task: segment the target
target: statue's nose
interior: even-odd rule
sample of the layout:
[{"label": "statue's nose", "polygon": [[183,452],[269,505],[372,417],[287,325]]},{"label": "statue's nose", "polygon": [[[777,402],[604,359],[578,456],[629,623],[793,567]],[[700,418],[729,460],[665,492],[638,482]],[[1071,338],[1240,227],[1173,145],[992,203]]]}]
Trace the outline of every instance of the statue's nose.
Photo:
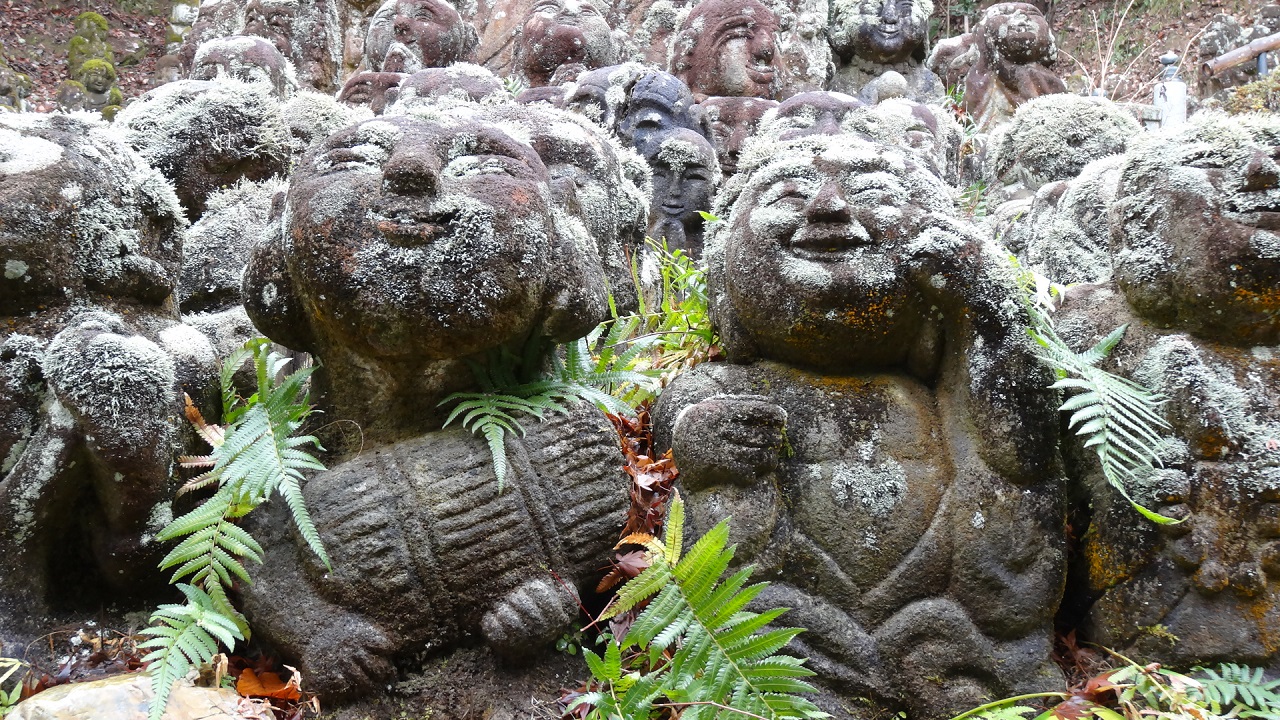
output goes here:
[{"label": "statue's nose", "polygon": [[441,167],[435,155],[429,148],[412,146],[398,148],[383,167],[384,183],[394,193],[404,195],[427,195],[434,194],[438,187]]},{"label": "statue's nose", "polygon": [[806,213],[810,222],[834,222],[839,223],[848,222],[851,218],[850,209],[840,185],[833,180],[825,184],[808,204]]},{"label": "statue's nose", "polygon": [[900,18],[897,5],[897,0],[885,0],[882,6],[881,15],[882,22],[897,22]]}]

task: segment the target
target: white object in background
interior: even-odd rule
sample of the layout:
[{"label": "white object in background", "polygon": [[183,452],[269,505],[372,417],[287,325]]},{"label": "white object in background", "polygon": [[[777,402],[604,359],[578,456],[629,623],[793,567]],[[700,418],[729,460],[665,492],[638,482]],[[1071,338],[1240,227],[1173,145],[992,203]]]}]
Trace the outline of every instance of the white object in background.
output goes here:
[{"label": "white object in background", "polygon": [[1170,50],[1159,58],[1160,63],[1165,66],[1162,82],[1156,85],[1154,92],[1154,106],[1160,110],[1160,124],[1162,128],[1176,127],[1185,124],[1187,116],[1187,85],[1177,75],[1178,56]]}]

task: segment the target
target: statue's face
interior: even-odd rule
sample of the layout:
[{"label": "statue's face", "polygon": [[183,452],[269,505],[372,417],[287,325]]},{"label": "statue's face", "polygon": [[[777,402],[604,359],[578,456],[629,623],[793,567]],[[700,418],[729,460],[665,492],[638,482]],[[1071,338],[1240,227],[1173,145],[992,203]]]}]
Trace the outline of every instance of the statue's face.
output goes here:
[{"label": "statue's face", "polygon": [[290,5],[265,4],[260,0],[252,0],[245,8],[246,23],[242,34],[253,35],[269,39],[284,56],[292,55],[292,44],[293,26],[296,8]]},{"label": "statue's face", "polygon": [[109,73],[103,69],[95,68],[91,68],[84,76],[83,83],[86,89],[90,92],[99,94],[108,92],[113,81]]},{"label": "statue's face", "polygon": [[265,39],[255,36],[232,36],[213,40],[198,49],[189,78],[193,80],[214,80],[221,76],[230,77],[246,82],[259,82],[269,84],[277,96],[283,98],[291,89],[286,73],[286,60],[277,48]]},{"label": "statue's face", "polygon": [[770,136],[780,141],[815,135],[837,135],[843,132],[842,123],[849,113],[866,105],[852,96],[836,92],[814,91],[795,95],[782,103],[769,127]]},{"label": "statue's face", "polygon": [[672,76],[663,73],[643,78],[634,85],[624,116],[618,122],[618,134],[621,139],[644,155],[650,152],[661,136],[678,128],[695,129],[692,113],[693,98],[684,84]]},{"label": "statue's face", "polygon": [[714,151],[708,143],[691,131],[678,132],[662,143],[658,152],[646,159],[653,170],[653,195],[652,214],[662,216],[689,228],[701,227],[702,221],[699,211],[710,211],[713,194],[716,159]]},{"label": "statue's face", "polygon": [[725,288],[739,321],[764,356],[808,365],[897,363],[901,357],[879,357],[902,338],[917,337],[924,313],[921,299],[909,271],[909,244],[917,238],[924,215],[946,206],[948,196],[939,180],[890,147],[842,136],[828,143],[782,145],[776,157],[752,171],[730,214],[724,257]]},{"label": "statue's face", "polygon": [[988,10],[983,22],[985,40],[988,46],[995,49],[1003,59],[1018,64],[1050,60],[1054,43],[1048,23],[1039,9],[1027,3],[1003,3]]},{"label": "statue's face", "polygon": [[521,57],[526,76],[537,82],[545,82],[561,65],[580,63],[590,69],[600,68],[613,62],[614,50],[610,28],[599,6],[592,0],[536,0],[523,26],[519,39]]},{"label": "statue's face", "polygon": [[1157,154],[1132,161],[1123,171],[1120,191],[1122,214],[1119,230],[1120,249],[1114,261],[1116,276],[1131,305],[1145,318],[1238,345],[1256,345],[1280,343],[1280,162],[1280,124],[1262,116],[1245,121],[1220,120],[1201,129],[1193,128],[1161,146]]},{"label": "statue's face", "polygon": [[369,357],[429,360],[464,356],[521,337],[531,329],[540,311],[553,228],[548,171],[533,150],[490,124],[469,121],[442,125],[406,115],[364,122],[335,134],[307,156],[292,178],[288,199],[287,237],[291,243],[290,271],[322,344],[337,344]]},{"label": "statue's face", "polygon": [[753,136],[765,112],[779,105],[774,101],[757,98],[713,97],[700,104],[708,116],[717,158],[724,175],[736,174],[738,161],[743,147],[748,139]]},{"label": "statue's face", "polygon": [[923,44],[927,33],[928,18],[932,11],[932,4],[927,0],[861,0],[847,3],[831,3],[830,41],[836,54],[847,60],[854,56],[878,63],[890,64],[904,61]]},{"label": "statue's face", "polygon": [[406,76],[400,73],[380,72],[363,72],[354,76],[348,81],[339,94],[338,101],[355,106],[368,106],[375,115],[381,115],[387,106],[396,100],[400,85]]},{"label": "statue's face", "polygon": [[700,17],[712,31],[700,34],[688,58],[689,69],[683,78],[694,92],[712,96],[771,97],[776,73],[775,60],[776,49],[774,35],[778,24],[773,12],[761,4],[753,2],[741,7],[723,5]]},{"label": "statue's face", "polygon": [[377,71],[410,73],[425,67],[443,67],[464,58],[467,46],[467,29],[459,13],[446,0],[388,0],[379,9],[371,22],[365,47],[371,69]]}]

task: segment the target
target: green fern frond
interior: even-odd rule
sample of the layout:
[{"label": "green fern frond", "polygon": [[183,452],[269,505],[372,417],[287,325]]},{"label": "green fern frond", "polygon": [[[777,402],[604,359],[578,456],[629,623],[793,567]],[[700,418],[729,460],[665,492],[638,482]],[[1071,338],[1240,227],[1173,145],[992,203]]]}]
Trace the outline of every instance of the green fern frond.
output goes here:
[{"label": "green fern frond", "polygon": [[[637,714],[623,717],[648,717],[654,697],[662,694],[681,708],[681,718],[741,717],[741,710],[766,718],[814,718],[827,716],[801,695],[816,691],[804,678],[814,675],[800,659],[776,654],[802,630],[793,628],[766,629],[787,610],[778,608],[759,614],[742,609],[767,586],[767,582],[744,587],[752,569],[747,567],[722,580],[736,549],[728,544],[728,521],[722,521],[700,539],[682,556],[684,503],[677,495],[670,508],[664,541],[649,548],[653,563],[619,590],[616,602],[601,616],[604,620],[650,600],[615,651],[612,642],[608,654],[637,648],[654,661],[672,651],[671,660],[650,675],[659,681],[653,695],[638,699]],[[594,703],[601,717],[611,717],[606,710],[621,707],[620,694],[628,700],[635,687],[625,691],[617,686],[621,672],[612,668],[609,657],[589,659],[596,681],[603,686]]]},{"label": "green fern frond", "polygon": [[1200,684],[1200,688],[1192,688],[1191,692],[1196,694],[1207,704],[1214,715],[1247,718],[1263,718],[1270,720],[1280,717],[1280,679],[1268,680],[1263,669],[1226,663],[1221,663],[1216,669],[1196,668],[1192,673],[1204,675],[1196,678]]},{"label": "green fern frond", "polygon": [[244,640],[244,634],[234,621],[226,616],[209,594],[194,586],[181,584],[176,587],[186,596],[188,602],[183,605],[163,605],[152,614],[152,626],[142,630],[141,634],[152,638],[139,644],[139,649],[151,651],[142,660],[148,663],[154,697],[150,707],[149,720],[161,720],[174,682],[185,676],[189,668],[209,661],[218,650],[219,643],[233,647],[236,640]]},{"label": "green fern frond", "polygon": [[1041,349],[1037,357],[1057,374],[1058,379],[1051,388],[1078,391],[1066,399],[1060,410],[1072,413],[1067,426],[1084,438],[1084,447],[1092,449],[1098,458],[1104,477],[1141,515],[1158,524],[1173,524],[1180,521],[1156,513],[1136,502],[1129,493],[1128,485],[1160,464],[1158,446],[1163,442],[1157,429],[1170,427],[1158,411],[1165,398],[1132,381],[1098,368],[1097,364],[1108,357],[1124,336],[1128,326],[1121,325],[1084,353],[1075,353],[1058,334],[1047,309],[1028,300],[1027,308],[1031,318],[1030,334]]}]

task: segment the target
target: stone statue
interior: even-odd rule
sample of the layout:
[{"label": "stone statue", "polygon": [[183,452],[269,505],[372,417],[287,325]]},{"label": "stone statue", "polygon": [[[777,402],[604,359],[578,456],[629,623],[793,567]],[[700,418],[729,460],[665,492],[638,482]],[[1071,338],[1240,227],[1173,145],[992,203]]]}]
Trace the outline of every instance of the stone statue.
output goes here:
[{"label": "stone statue", "polygon": [[923,63],[928,30],[928,20],[933,10],[932,0],[832,0],[830,5],[829,40],[837,63],[830,89],[859,96],[874,103],[876,85],[883,74],[891,69],[908,80],[908,98],[922,102],[940,101],[946,92],[939,78]]},{"label": "stone statue", "polygon": [[1130,327],[1113,354],[1110,367],[1168,397],[1159,410],[1171,427],[1157,431],[1167,438],[1159,450],[1163,465],[1129,486],[1137,502],[1184,523],[1159,526],[1141,517],[1100,478],[1096,457],[1089,449],[1074,447],[1073,472],[1089,491],[1094,514],[1081,561],[1094,600],[1084,626],[1090,640],[1150,660],[1182,668],[1211,660],[1277,667],[1280,599],[1280,390],[1280,317],[1276,312],[1280,274],[1280,251],[1274,208],[1280,180],[1274,153],[1280,142],[1280,121],[1262,114],[1232,119],[1219,113],[1202,113],[1177,130],[1142,136],[1123,157],[1111,220],[1112,281],[1070,289],[1057,321],[1064,338],[1078,350],[1088,347],[1122,323]]},{"label": "stone statue", "polygon": [[113,65],[104,60],[92,59],[86,61],[81,65],[78,80],[83,85],[85,92],[84,109],[102,113],[110,120],[123,104],[123,95],[116,84],[117,73]]},{"label": "stone statue", "polygon": [[463,20],[456,9],[445,0],[385,0],[373,17],[365,42],[365,69],[380,72],[410,73],[425,67],[444,67],[456,62],[469,60],[477,43],[476,30]]},{"label": "stone statue", "polygon": [[250,0],[243,8],[243,24],[239,34],[258,36],[269,40],[282,55],[293,63],[299,82],[318,91],[330,93],[335,89],[342,60],[338,27],[340,23],[334,0]]},{"label": "stone statue", "polygon": [[776,101],[750,97],[711,97],[698,104],[710,129],[716,155],[723,175],[727,178],[736,173],[740,155],[748,139],[755,134],[765,113],[779,105]]},{"label": "stone statue", "polygon": [[680,249],[696,260],[703,255],[703,233],[704,221],[699,211],[710,212],[715,190],[721,178],[715,150],[703,136],[691,130],[679,129],[661,136],[660,141],[650,145],[651,151],[645,158],[653,171],[653,190],[648,236],[656,240],[665,240],[670,250]]},{"label": "stone statue", "polygon": [[389,115],[339,130],[307,157],[291,177],[281,235],[255,249],[244,283],[245,301],[255,324],[277,342],[314,353],[320,361],[313,385],[328,420],[354,421],[362,428],[364,446],[344,449],[330,470],[310,479],[304,490],[312,516],[334,559],[331,573],[290,553],[294,540],[269,518],[264,520],[269,559],[244,593],[245,609],[258,633],[294,659],[315,686],[336,697],[366,692],[388,680],[395,662],[424,651],[445,652],[476,636],[503,657],[537,656],[542,645],[567,629],[578,611],[573,584],[586,580],[613,543],[626,498],[616,441],[604,418],[584,409],[544,424],[529,422],[527,439],[508,438],[511,470],[500,495],[485,441],[457,427],[441,430],[443,397],[476,384],[467,363],[491,353],[581,337],[607,315],[604,273],[583,225],[557,206],[549,172],[532,145],[507,133],[502,124],[441,111],[431,116]]},{"label": "stone statue", "polygon": [[25,98],[31,93],[31,80],[24,74],[18,73],[11,68],[4,56],[4,45],[0,42],[0,112],[22,112],[25,108]]},{"label": "stone statue", "polygon": [[757,0],[702,0],[688,15],[677,34],[670,64],[671,72],[685,82],[699,99],[709,96],[734,96],[774,98],[776,90],[776,34],[779,26],[778,18],[770,8]]},{"label": "stone statue", "polygon": [[515,59],[523,78],[531,88],[559,84],[571,66],[577,73],[614,64],[618,60],[611,29],[597,0],[538,0],[531,5],[516,42]]},{"label": "stone statue", "polygon": [[1062,676],[1050,658],[1053,618],[1065,574],[1064,497],[1057,454],[1056,402],[1024,329],[1027,322],[1010,269],[998,250],[953,217],[952,199],[942,182],[909,152],[848,135],[814,135],[774,145],[753,155],[718,201],[715,213],[725,220],[709,229],[706,249],[712,315],[730,362],[703,364],[677,378],[662,395],[654,415],[659,445],[672,447],[697,531],[731,514],[738,562],[753,563],[772,584],[760,598],[768,607],[793,607],[786,621],[809,629],[795,642],[831,692],[918,717],[946,717],[991,698],[1062,687]]},{"label": "stone statue", "polygon": [[502,80],[483,67],[468,63],[456,63],[446,68],[426,68],[406,77],[400,85],[397,103],[404,105],[423,105],[435,102],[437,98],[450,98],[458,100],[477,102],[510,99]]},{"label": "stone statue", "polygon": [[776,108],[765,113],[760,123],[760,135],[772,141],[789,140],[812,135],[836,135],[844,132],[843,124],[849,114],[867,105],[853,96],[838,92],[813,91],[798,94],[784,101]]},{"label": "stone statue", "polygon": [[207,197],[217,189],[231,186],[240,180],[262,181],[274,175],[282,175],[288,169],[291,149],[290,131],[282,117],[282,110],[271,86],[261,82],[245,83],[232,78],[223,78],[216,82],[191,80],[170,83],[150,91],[121,111],[117,119],[129,141],[149,163],[172,181],[189,218],[196,221],[203,212]]},{"label": "stone statue", "polygon": [[165,40],[166,44],[165,49],[166,55],[176,55],[180,50],[183,42],[199,17],[200,9],[199,0],[175,0],[171,6]]},{"label": "stone statue", "polygon": [[[1022,1],[996,4],[988,9],[973,34],[976,59],[965,75],[964,80],[966,109],[981,131],[987,131],[1010,119],[1017,108],[1028,100],[1046,94],[1066,92],[1065,84],[1049,69],[1057,57],[1056,43],[1043,13],[1034,5]],[[936,52],[929,65],[941,74],[942,70],[934,64]]]},{"label": "stone statue", "polygon": [[190,80],[215,80],[222,77],[228,77],[245,82],[262,82],[269,85],[278,99],[285,100],[296,90],[298,85],[293,66],[271,42],[260,37],[245,35],[237,35],[213,39],[201,45],[194,56],[192,68],[188,76]]},{"label": "stone statue", "polygon": [[348,105],[359,107],[367,107],[376,115],[381,115],[389,105],[397,101],[401,82],[408,76],[398,72],[361,72],[351,77],[345,84],[338,96],[339,101]]},{"label": "stone statue", "polygon": [[677,128],[691,129],[707,137],[710,133],[689,89],[682,81],[669,73],[652,71],[636,62],[591,71],[580,76],[568,97],[566,106],[599,123],[619,137],[624,144],[634,148],[643,155],[648,153],[650,147],[660,136]]},{"label": "stone statue", "polygon": [[97,59],[114,65],[113,52],[107,36],[108,23],[102,15],[92,12],[84,12],[77,16],[74,22],[75,33],[68,42],[68,66],[70,77],[77,78],[81,73],[81,68],[86,61]]},{"label": "stone statue", "polygon": [[244,7],[244,25],[240,34],[261,37],[271,42],[284,57],[289,58],[293,53],[293,27],[297,11],[297,0],[250,0]]},{"label": "stone statue", "polygon": [[182,416],[184,390],[207,410],[215,408],[217,369],[213,351],[199,334],[180,323],[171,295],[179,273],[185,220],[169,183],[132,152],[106,124],[87,115],[0,115],[0,408],[0,503],[5,521],[0,528],[0,636],[6,645],[29,632],[42,633],[51,606],[94,611],[105,601],[91,591],[102,587],[112,602],[146,597],[164,584],[155,567],[166,550],[150,540],[171,518],[169,502],[178,483],[171,473],[175,455],[191,445]]}]

